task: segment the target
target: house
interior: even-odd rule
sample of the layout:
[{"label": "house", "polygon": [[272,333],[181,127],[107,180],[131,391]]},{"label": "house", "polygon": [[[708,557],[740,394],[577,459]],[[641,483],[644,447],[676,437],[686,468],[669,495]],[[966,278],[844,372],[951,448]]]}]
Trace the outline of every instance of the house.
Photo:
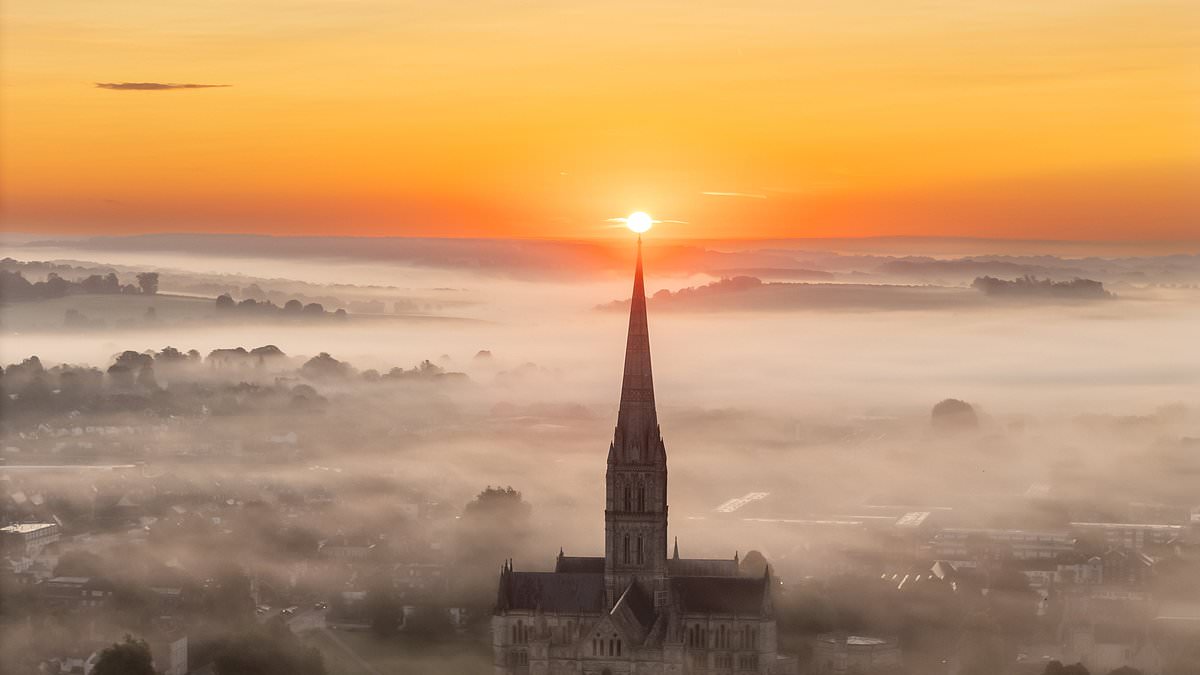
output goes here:
[{"label": "house", "polygon": [[52,578],[42,583],[41,588],[43,600],[50,607],[59,609],[74,610],[99,607],[107,603],[113,595],[113,586],[105,580],[96,578],[59,576]]}]

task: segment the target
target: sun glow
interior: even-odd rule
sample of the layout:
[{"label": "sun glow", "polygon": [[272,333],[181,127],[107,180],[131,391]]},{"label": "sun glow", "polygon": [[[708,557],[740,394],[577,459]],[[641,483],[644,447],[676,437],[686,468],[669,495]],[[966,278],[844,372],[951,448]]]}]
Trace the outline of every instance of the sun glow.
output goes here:
[{"label": "sun glow", "polygon": [[626,226],[632,231],[640,234],[649,230],[655,222],[650,215],[644,212],[639,211],[631,214],[624,219]]}]

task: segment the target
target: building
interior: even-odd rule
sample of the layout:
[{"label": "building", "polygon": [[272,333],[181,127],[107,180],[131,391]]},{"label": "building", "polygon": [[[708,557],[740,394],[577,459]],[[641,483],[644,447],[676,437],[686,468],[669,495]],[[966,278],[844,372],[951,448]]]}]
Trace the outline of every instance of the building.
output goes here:
[{"label": "building", "polygon": [[1072,522],[1070,527],[1081,536],[1101,537],[1108,547],[1136,550],[1165,546],[1185,531],[1182,525],[1118,523],[1081,522]]},{"label": "building", "polygon": [[813,645],[812,672],[816,675],[841,675],[845,674],[864,675],[882,674],[899,672],[903,665],[898,639],[836,633],[818,635]]},{"label": "building", "polygon": [[42,593],[45,603],[51,608],[72,610],[93,608],[105,605],[112,596],[114,587],[105,580],[86,577],[75,577],[59,576],[42,583]]},{"label": "building", "polygon": [[374,539],[364,536],[354,536],[338,535],[332,538],[319,542],[318,547],[319,553],[325,557],[338,560],[363,560],[373,553],[377,543]]},{"label": "building", "polygon": [[1075,536],[1068,532],[978,528],[945,528],[933,536],[929,547],[930,555],[937,559],[959,561],[963,563],[976,563],[982,560],[1014,560],[1056,559],[1059,555],[1073,552],[1075,548]]},{"label": "building", "polygon": [[172,626],[165,626],[159,628],[154,636],[147,640],[150,648],[154,667],[157,672],[163,675],[185,675],[188,671],[188,640],[186,634],[181,630]]},{"label": "building", "polygon": [[678,544],[668,553],[667,459],[655,406],[641,250],[639,239],[618,418],[607,458],[604,556],[590,557],[559,555],[554,572],[518,572],[507,562],[501,573],[491,631],[496,675],[572,675],[752,673],[771,674],[797,672],[797,661],[778,655],[770,567],[760,576],[742,575],[736,555],[733,559],[681,559]]},{"label": "building", "polygon": [[55,523],[27,523],[13,524],[0,528],[0,541],[4,555],[26,557],[30,558],[34,557],[47,545],[57,542],[60,538],[59,526]]}]

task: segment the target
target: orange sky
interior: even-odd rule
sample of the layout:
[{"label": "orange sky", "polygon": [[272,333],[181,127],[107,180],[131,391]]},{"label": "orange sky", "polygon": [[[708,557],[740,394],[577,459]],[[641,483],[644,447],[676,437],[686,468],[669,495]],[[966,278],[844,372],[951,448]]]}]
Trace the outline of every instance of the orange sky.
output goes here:
[{"label": "orange sky", "polygon": [[[684,2],[584,1],[204,0],[21,0],[3,3],[0,184],[5,230],[28,232],[233,231],[310,234],[594,237],[611,233],[606,219],[640,209],[677,222],[659,225],[658,236],[733,237],[940,235],[1066,239],[1200,239],[1200,4],[1192,0],[1037,0]],[[229,87],[170,90],[113,90],[95,84],[122,82],[221,84]]]}]

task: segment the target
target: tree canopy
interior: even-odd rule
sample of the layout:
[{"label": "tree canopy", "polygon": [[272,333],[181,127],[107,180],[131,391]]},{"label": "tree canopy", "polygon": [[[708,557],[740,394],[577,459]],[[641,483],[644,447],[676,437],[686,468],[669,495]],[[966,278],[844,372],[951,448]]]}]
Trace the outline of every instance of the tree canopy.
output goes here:
[{"label": "tree canopy", "polygon": [[155,675],[150,648],[144,640],[135,639],[127,634],[123,642],[114,644],[102,650],[93,671],[93,675]]}]

